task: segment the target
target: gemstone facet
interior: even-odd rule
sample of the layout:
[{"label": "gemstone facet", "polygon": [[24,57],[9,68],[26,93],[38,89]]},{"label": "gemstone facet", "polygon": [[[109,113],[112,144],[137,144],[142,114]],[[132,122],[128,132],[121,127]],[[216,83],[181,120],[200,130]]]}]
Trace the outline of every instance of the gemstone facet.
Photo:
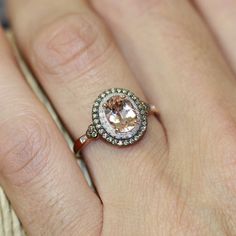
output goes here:
[{"label": "gemstone facet", "polygon": [[137,119],[137,112],[130,101],[125,97],[127,96],[121,96],[117,95],[112,97],[103,105],[105,110],[105,114],[107,119],[109,123],[116,131],[117,132],[122,133],[131,131],[136,125],[138,120]]}]

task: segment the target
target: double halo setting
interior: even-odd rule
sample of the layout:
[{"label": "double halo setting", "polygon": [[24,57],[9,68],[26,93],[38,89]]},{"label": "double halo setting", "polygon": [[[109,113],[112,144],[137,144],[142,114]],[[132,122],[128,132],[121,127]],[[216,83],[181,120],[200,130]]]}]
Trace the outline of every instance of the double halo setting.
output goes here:
[{"label": "double halo setting", "polygon": [[92,110],[92,124],[88,128],[85,135],[81,136],[75,143],[74,150],[76,152],[80,151],[83,145],[89,141],[99,138],[113,145],[120,146],[128,146],[133,144],[139,141],[143,136],[147,130],[148,120],[147,118],[149,113],[155,109],[154,107],[139,99],[134,93],[127,89],[119,88],[113,88],[105,91],[98,96],[93,105]]}]

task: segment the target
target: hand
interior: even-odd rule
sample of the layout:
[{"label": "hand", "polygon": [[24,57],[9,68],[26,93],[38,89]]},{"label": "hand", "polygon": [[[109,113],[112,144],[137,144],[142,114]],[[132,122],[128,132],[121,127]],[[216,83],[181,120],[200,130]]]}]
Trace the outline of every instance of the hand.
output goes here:
[{"label": "hand", "polygon": [[47,112],[26,84],[16,65],[2,31],[0,35],[0,108],[0,181],[29,235],[78,235],[82,236],[115,235],[119,236],[194,235],[205,236],[236,235],[236,79],[234,73],[236,69],[236,48],[235,43],[236,1],[217,0],[213,1],[197,0],[194,5],[186,0],[172,1],[144,0],[94,0],[89,3],[81,0],[37,0],[31,1],[21,0],[8,0],[11,23],[20,49],[46,92],[73,138],[79,138],[91,121],[90,110],[94,100],[103,90],[114,87],[122,87],[130,89],[143,99],[157,106],[160,111],[160,121],[150,116],[148,130],[144,138],[135,146],[124,148],[116,148],[101,141],[94,142],[84,150],[83,155],[97,190],[97,195],[88,186],[69,148]]}]

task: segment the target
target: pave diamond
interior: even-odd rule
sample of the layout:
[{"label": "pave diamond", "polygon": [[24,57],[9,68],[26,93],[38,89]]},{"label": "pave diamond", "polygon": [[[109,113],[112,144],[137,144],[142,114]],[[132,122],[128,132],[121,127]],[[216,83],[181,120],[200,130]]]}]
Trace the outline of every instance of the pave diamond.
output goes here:
[{"label": "pave diamond", "polygon": [[107,119],[110,124],[116,131],[117,132],[121,133],[128,132],[135,128],[136,125],[138,120],[137,119],[137,112],[130,101],[124,96],[117,95],[112,97],[103,105],[105,110],[105,114]]}]

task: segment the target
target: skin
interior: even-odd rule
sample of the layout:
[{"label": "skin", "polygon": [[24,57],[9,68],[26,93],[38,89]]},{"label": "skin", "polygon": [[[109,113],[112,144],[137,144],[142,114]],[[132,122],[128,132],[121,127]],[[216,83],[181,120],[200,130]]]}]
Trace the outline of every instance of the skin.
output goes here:
[{"label": "skin", "polygon": [[232,0],[198,0],[194,1],[180,0],[93,0],[89,1],[75,0],[8,0],[8,9],[11,22],[18,46],[42,86],[74,139],[83,134],[91,121],[90,110],[94,100],[101,91],[113,87],[123,87],[133,90],[140,98],[158,106],[161,116],[161,122],[153,117],[149,117],[149,127],[146,135],[137,145],[122,149],[108,145],[100,141],[90,144],[83,152],[84,158],[98,193],[89,188],[68,146],[44,107],[38,100],[24,80],[2,30],[0,32],[0,108],[0,182],[7,194],[28,235],[79,235],[83,236],[114,235],[154,236],[159,235],[176,235],[207,236],[236,235],[236,75],[236,49],[235,42],[236,2]]}]

